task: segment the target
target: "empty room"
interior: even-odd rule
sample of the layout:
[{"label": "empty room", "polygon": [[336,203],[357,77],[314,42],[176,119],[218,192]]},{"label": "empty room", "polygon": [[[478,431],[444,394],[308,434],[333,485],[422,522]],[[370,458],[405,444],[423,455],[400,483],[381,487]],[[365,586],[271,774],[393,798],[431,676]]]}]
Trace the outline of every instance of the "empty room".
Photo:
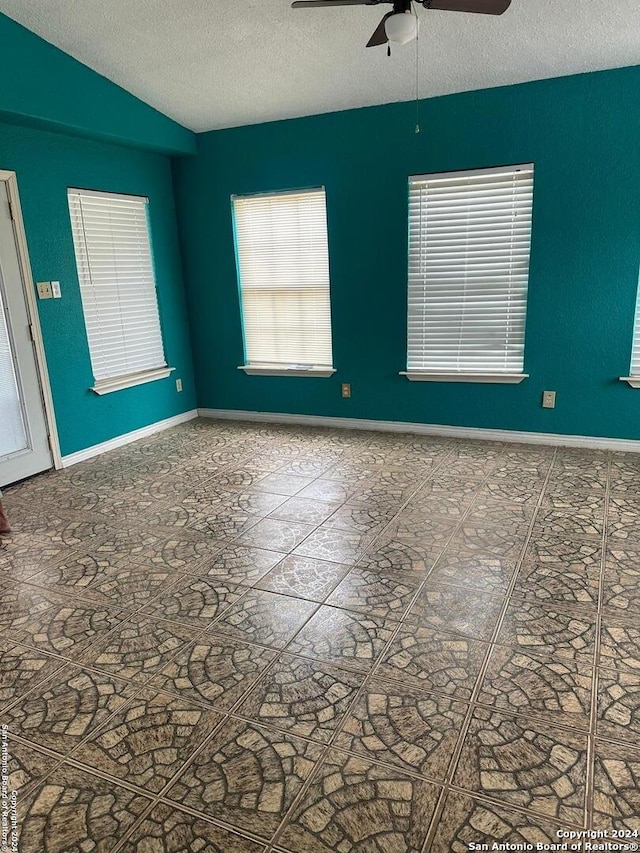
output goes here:
[{"label": "empty room", "polygon": [[140,0],[0,0],[0,853],[466,853],[470,851],[637,851],[640,846],[640,6],[635,0]]}]

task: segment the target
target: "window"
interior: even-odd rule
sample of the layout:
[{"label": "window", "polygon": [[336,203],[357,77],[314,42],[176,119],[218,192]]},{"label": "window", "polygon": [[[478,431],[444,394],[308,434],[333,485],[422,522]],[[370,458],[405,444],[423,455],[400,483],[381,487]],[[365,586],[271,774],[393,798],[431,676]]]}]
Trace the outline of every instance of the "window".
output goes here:
[{"label": "window", "polygon": [[523,380],[524,343],[533,199],[533,165],[412,177],[409,181],[408,345],[407,374],[408,379],[441,381],[519,382]]},{"label": "window", "polygon": [[621,377],[621,380],[627,382],[632,388],[640,388],[640,287],[636,299],[636,309],[634,325],[634,333],[632,349],[630,376],[625,377]]},{"label": "window", "polygon": [[92,390],[101,394],[168,376],[171,371],[166,364],[163,347],[147,216],[148,202],[147,198],[71,189],[68,194],[74,244],[83,309],[95,384]]},{"label": "window", "polygon": [[241,369],[250,374],[292,375],[329,375],[333,373],[326,202],[324,188],[307,191],[236,197],[232,198],[245,351],[245,363]]}]

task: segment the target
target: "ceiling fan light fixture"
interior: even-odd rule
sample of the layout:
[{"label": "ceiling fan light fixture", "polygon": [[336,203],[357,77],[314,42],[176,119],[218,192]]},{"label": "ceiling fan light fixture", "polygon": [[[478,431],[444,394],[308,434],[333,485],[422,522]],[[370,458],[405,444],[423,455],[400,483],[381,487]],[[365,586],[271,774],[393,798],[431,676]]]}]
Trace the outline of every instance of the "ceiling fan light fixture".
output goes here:
[{"label": "ceiling fan light fixture", "polygon": [[388,40],[393,44],[404,45],[417,38],[418,28],[418,19],[410,10],[403,12],[392,13],[386,20],[385,25],[385,29]]}]

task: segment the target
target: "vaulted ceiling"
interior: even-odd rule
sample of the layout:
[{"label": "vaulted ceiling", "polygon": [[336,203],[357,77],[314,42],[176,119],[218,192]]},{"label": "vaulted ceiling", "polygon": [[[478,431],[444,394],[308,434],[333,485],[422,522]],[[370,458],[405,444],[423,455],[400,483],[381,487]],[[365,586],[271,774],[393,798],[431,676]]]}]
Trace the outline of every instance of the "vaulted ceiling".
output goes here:
[{"label": "vaulted ceiling", "polygon": [[[200,131],[415,98],[416,44],[398,48],[389,59],[383,47],[366,49],[364,45],[389,5],[292,10],[289,0],[39,0],[0,0],[1,11],[190,129]],[[510,10],[501,18],[417,9],[421,22],[418,81],[420,98],[640,63],[640,3],[636,0],[513,0]]]}]

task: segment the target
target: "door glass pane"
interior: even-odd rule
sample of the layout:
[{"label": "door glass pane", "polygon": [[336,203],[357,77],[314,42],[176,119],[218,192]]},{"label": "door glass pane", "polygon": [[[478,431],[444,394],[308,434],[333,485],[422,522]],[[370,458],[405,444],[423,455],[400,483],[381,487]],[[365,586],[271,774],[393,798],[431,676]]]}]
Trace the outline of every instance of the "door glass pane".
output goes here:
[{"label": "door glass pane", "polygon": [[26,434],[12,354],[2,290],[0,288],[0,457],[11,454],[28,447]]}]

